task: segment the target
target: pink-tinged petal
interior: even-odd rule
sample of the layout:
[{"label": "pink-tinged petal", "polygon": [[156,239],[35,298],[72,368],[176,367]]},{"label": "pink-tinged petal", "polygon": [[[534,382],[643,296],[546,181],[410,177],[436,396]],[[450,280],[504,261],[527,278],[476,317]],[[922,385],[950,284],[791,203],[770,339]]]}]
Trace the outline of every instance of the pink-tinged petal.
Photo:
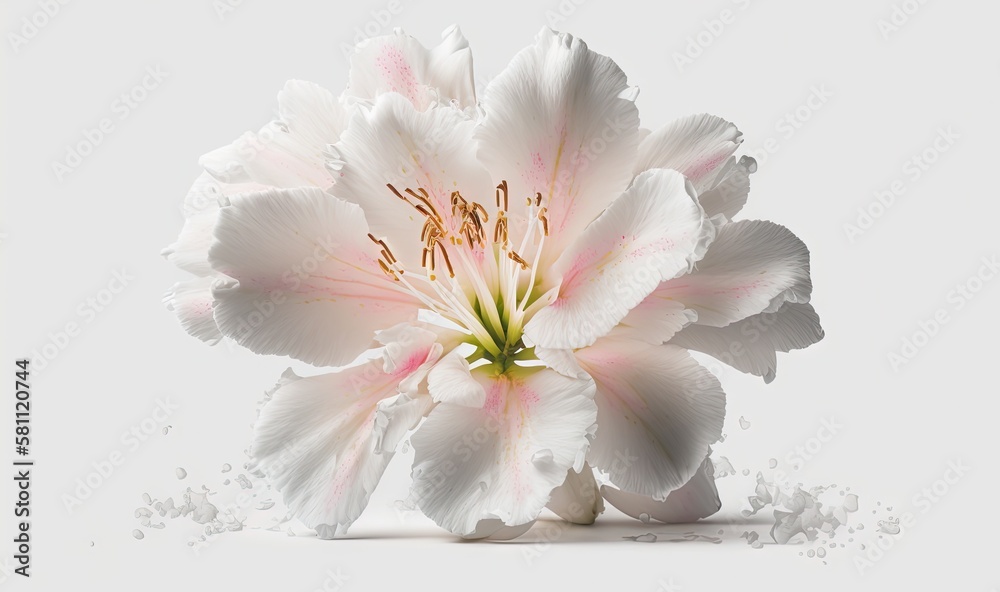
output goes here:
[{"label": "pink-tinged petal", "polygon": [[421,111],[436,102],[446,103],[453,100],[462,108],[476,105],[471,49],[457,25],[443,31],[441,44],[429,50],[417,40],[398,29],[391,35],[375,37],[360,43],[351,59],[350,79],[346,96],[371,101],[383,93],[399,93]]},{"label": "pink-tinged petal", "polygon": [[710,188],[721,170],[726,166],[742,140],[742,134],[732,123],[708,114],[697,114],[678,119],[645,137],[638,149],[638,158],[634,167],[635,175],[650,169],[665,168],[680,171],[694,186],[698,194]]},{"label": "pink-tinged petal", "polygon": [[408,197],[410,204],[395,196],[386,185],[390,184],[402,194],[409,188],[416,191],[419,187],[427,191],[429,200],[449,230],[456,231],[460,225],[460,217],[452,215],[452,195],[456,190],[470,200],[487,195],[486,205],[492,206],[493,192],[489,176],[475,156],[475,143],[472,137],[474,122],[459,109],[443,105],[420,112],[398,94],[380,95],[372,109],[357,111],[336,147],[345,162],[332,194],[361,206],[374,234],[386,238],[395,256],[409,269],[419,268],[422,247],[421,234],[426,218],[413,207],[420,204],[416,198]]},{"label": "pink-tinged petal", "polygon": [[416,340],[402,353],[404,359],[421,358],[423,362],[414,368],[401,364],[392,372],[386,372],[380,359],[329,374],[301,378],[287,371],[262,409],[255,425],[251,449],[252,469],[262,472],[281,493],[285,502],[299,520],[323,534],[343,533],[361,514],[403,434],[414,427],[428,407],[428,398],[414,399],[398,394],[398,383],[414,372],[427,370],[441,352],[440,345]]},{"label": "pink-tinged petal", "polygon": [[184,329],[193,336],[211,345],[217,344],[223,337],[213,317],[213,301],[211,290],[213,279],[208,277],[204,277],[176,283],[164,297],[164,302],[169,310],[175,313]]},{"label": "pink-tinged petal", "polygon": [[570,470],[563,484],[554,490],[546,507],[565,520],[577,524],[593,524],[598,516],[604,511],[603,499],[589,464],[585,463],[582,471]]},{"label": "pink-tinged petal", "polygon": [[525,334],[533,344],[548,348],[572,349],[587,346],[606,334],[663,281],[686,271],[702,256],[715,231],[695,199],[692,188],[677,171],[658,169],[640,174],[629,189],[580,235],[556,262],[552,271],[563,279],[556,300],[538,312],[525,326]]},{"label": "pink-tinged petal", "polygon": [[446,403],[438,404],[411,439],[415,452],[411,497],[427,516],[449,531],[465,536],[488,536],[497,532],[492,528],[524,526],[535,520],[555,488],[562,484],[571,468],[582,468],[596,418],[592,382],[563,377],[550,369],[514,367],[498,377],[489,365],[472,370],[472,374],[485,390],[487,399],[481,408]]},{"label": "pink-tinged petal", "polygon": [[714,467],[710,459],[706,458],[704,463],[686,484],[670,493],[665,500],[657,501],[650,497],[626,492],[607,486],[601,486],[601,493],[610,504],[624,513],[637,519],[654,520],[666,523],[691,523],[714,514],[722,507],[714,477]]},{"label": "pink-tinged petal", "polygon": [[382,272],[378,264],[379,248],[367,238],[368,226],[359,207],[330,196],[317,189],[305,188],[271,191],[235,196],[220,213],[209,258],[215,271],[233,279],[214,287],[215,318],[222,333],[256,353],[287,355],[315,365],[344,365],[353,360],[371,344],[375,331],[415,318],[420,302]]},{"label": "pink-tinged petal", "polygon": [[488,85],[481,103],[486,117],[477,129],[480,157],[494,176],[493,182],[508,181],[511,198],[515,201],[542,194],[541,205],[547,208],[550,232],[542,261],[546,266],[628,186],[639,140],[637,108],[628,96],[629,89],[625,75],[611,59],[590,50],[584,42],[567,34],[559,34],[546,28],[539,33],[534,44],[517,54],[506,69]]},{"label": "pink-tinged petal", "polygon": [[[682,302],[668,298],[661,298],[656,290],[630,311],[612,331],[611,336],[641,340],[651,344],[658,345],[666,342],[682,329],[697,320],[698,313],[690,309]],[[669,281],[660,285],[669,284]]]},{"label": "pink-tinged petal", "polygon": [[707,448],[721,436],[725,407],[725,396],[717,379],[690,357],[684,349],[669,345],[654,346],[634,340],[604,338],[593,345],[575,352],[579,363],[595,381],[599,429],[588,459],[597,469],[607,473],[612,483],[621,490],[663,500],[672,491],[684,485],[695,473],[704,460]]},{"label": "pink-tinged petal", "polygon": [[[694,272],[661,283],[640,308],[659,310],[664,314],[673,314],[678,302],[697,313],[696,324],[721,327],[767,310],[773,310],[785,302],[808,302],[811,292],[809,252],[803,242],[784,227],[767,221],[741,221],[723,225]],[[667,335],[661,342],[671,338]]]},{"label": "pink-tinged petal", "polygon": [[820,341],[824,336],[819,317],[811,305],[788,302],[773,312],[764,312],[720,328],[694,324],[681,331],[671,340],[671,344],[708,354],[743,372],[763,377],[767,384],[774,379],[776,371],[776,352],[788,352],[794,349],[801,349]]},{"label": "pink-tinged petal", "polygon": [[306,187],[328,188],[333,182],[332,174],[325,165],[327,145],[336,143],[346,123],[346,111],[336,98],[328,91],[312,83],[290,80],[278,96],[278,119],[267,124],[257,133],[247,132],[230,145],[218,149],[203,156],[199,163],[217,179],[226,183],[258,183],[266,186],[283,188]]}]

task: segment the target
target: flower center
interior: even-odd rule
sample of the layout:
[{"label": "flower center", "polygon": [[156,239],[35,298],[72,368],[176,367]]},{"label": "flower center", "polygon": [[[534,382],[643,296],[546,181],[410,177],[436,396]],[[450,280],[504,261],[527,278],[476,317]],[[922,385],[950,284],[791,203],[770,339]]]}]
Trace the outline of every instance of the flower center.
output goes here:
[{"label": "flower center", "polygon": [[[523,326],[544,303],[540,293],[541,284],[538,267],[549,225],[541,193],[526,199],[524,210],[511,212],[507,181],[502,181],[495,189],[496,214],[491,218],[482,203],[468,200],[458,190],[450,193],[450,208],[435,203],[425,188],[398,190],[391,184],[387,186],[393,195],[417,211],[424,219],[419,238],[421,249],[419,269],[407,269],[395,256],[385,241],[369,234],[370,239],[380,248],[381,255],[377,262],[383,272],[397,282],[401,289],[416,296],[430,309],[469,331],[481,357],[506,365],[516,360],[530,356],[521,339]],[[513,243],[519,236],[521,240],[515,250]]]}]

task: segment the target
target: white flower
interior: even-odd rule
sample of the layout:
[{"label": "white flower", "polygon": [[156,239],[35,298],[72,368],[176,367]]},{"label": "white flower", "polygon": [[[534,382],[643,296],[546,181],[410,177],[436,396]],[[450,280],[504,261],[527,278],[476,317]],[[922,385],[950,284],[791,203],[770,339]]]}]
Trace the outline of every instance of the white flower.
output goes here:
[{"label": "white flower", "polygon": [[510,538],[526,531],[546,505],[565,519],[588,524],[603,510],[602,495],[626,513],[669,521],[695,520],[719,509],[708,451],[722,430],[725,401],[719,382],[687,353],[689,349],[708,353],[745,372],[773,379],[776,352],[805,347],[823,337],[810,297],[808,250],[788,229],[766,221],[732,221],[746,201],[753,159],[733,157],[742,139],[735,126],[710,114],[685,117],[653,133],[640,129],[634,91],[616,64],[571,36],[544,29],[476,99],[469,45],[455,27],[430,51],[401,32],[363,42],[352,59],[349,87],[339,98],[312,84],[291,81],[279,96],[279,120],[201,158],[204,170],[184,204],[188,219],[177,242],[164,253],[198,278],[176,285],[165,298],[188,331],[211,344],[226,336],[256,353],[286,355],[319,366],[346,366],[371,347],[382,347],[382,358],[310,378],[286,373],[260,413],[251,450],[258,468],[272,480],[298,518],[324,535],[342,532],[359,516],[402,437],[415,426],[412,500],[436,523],[464,537]]}]

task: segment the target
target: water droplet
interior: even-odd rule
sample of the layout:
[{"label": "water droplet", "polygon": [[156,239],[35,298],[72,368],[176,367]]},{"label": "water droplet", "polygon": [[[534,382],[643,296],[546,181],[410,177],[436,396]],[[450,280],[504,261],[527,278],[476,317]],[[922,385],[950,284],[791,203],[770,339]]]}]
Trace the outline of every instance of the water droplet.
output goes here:
[{"label": "water droplet", "polygon": [[744,469],[742,472],[742,473],[744,476],[748,476],[750,474],[750,470],[748,469]]},{"label": "water droplet", "polygon": [[815,551],[817,556],[818,557],[822,558],[826,556],[826,549],[821,547]]},{"label": "water droplet", "polygon": [[175,469],[175,471],[176,475],[179,480],[182,480],[186,478],[187,474],[186,470],[182,468],[179,467]]},{"label": "water droplet", "polygon": [[487,491],[488,487],[486,482],[481,480],[478,484],[480,491],[484,492],[485,493]]},{"label": "water droplet", "polygon": [[409,452],[410,444],[409,440],[405,440],[402,444],[401,451],[401,453],[405,454]]},{"label": "water droplet", "polygon": [[550,463],[553,459],[553,452],[549,449],[543,449],[538,451],[532,456],[531,460],[534,465]]},{"label": "water droplet", "polygon": [[133,537],[138,540],[142,540],[144,537],[144,533],[140,530],[135,528],[132,532]]},{"label": "water droplet", "polygon": [[741,429],[745,430],[749,429],[751,427],[751,423],[742,416],[739,418],[739,422]]},{"label": "water droplet", "polygon": [[649,543],[653,543],[657,541],[657,536],[652,533],[648,533],[633,537],[628,537],[632,540],[636,542]]},{"label": "water droplet", "polygon": [[717,531],[717,534],[722,535],[725,533],[724,529],[721,529]]},{"label": "water droplet", "polygon": [[758,540],[757,540],[750,543],[751,547],[755,549],[761,549],[763,546],[762,542]]},{"label": "water droplet", "polygon": [[172,427],[171,425],[167,425],[169,426],[165,426],[162,430],[162,434],[164,435],[167,435],[169,431]]},{"label": "water droplet", "polygon": [[771,458],[770,460],[769,458],[769,468],[774,469],[778,466],[778,462],[775,458]]},{"label": "water droplet", "polygon": [[641,522],[645,523],[649,523],[651,518],[649,514],[647,513],[640,513],[639,517],[638,517]]},{"label": "water droplet", "polygon": [[228,485],[232,482],[231,481],[230,479],[226,479],[223,481],[223,485]]},{"label": "water droplet", "polygon": [[148,505],[152,505],[152,499],[149,495],[148,493],[143,493],[142,496],[143,501]]},{"label": "water droplet", "polygon": [[274,506],[275,502],[270,500],[266,500],[261,502],[260,503],[257,507],[258,510],[267,510]]},{"label": "water droplet", "polygon": [[242,489],[252,489],[253,487],[252,483],[249,480],[246,475],[240,474],[236,480],[240,485]]},{"label": "water droplet", "polygon": [[90,547],[94,547],[95,546],[95,542],[94,541],[90,541],[89,545]]},{"label": "water droplet", "polygon": [[232,466],[228,463],[226,463],[222,465],[222,469],[221,471],[222,473],[226,473],[232,470]]},{"label": "water droplet", "polygon": [[758,166],[755,159],[746,155],[742,155],[739,161],[739,164],[746,168],[747,172],[753,174],[758,170]]},{"label": "water droplet", "polygon": [[864,524],[858,524],[856,528],[858,530],[862,530],[865,528]]},{"label": "water droplet", "polygon": [[810,550],[807,551],[807,557],[811,557],[810,558],[815,556],[815,551],[810,549]]}]

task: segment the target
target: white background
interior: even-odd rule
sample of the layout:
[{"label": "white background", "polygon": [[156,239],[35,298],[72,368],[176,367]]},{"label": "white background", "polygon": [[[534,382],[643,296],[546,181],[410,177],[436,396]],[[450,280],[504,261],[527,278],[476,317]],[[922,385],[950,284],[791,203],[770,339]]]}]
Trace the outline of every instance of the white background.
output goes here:
[{"label": "white background", "polygon": [[[1,259],[3,260],[3,358],[13,381],[13,361],[51,343],[69,321],[82,328],[33,380],[32,579],[8,575],[0,588],[58,590],[103,583],[108,589],[955,589],[986,592],[999,586],[995,455],[1000,280],[977,282],[981,258],[1000,255],[995,182],[1000,64],[996,28],[1000,5],[985,1],[410,1],[381,29],[372,12],[386,11],[386,2],[248,1],[221,15],[211,0],[68,3],[23,45],[8,37],[42,9],[32,0],[4,2]],[[461,543],[420,517],[399,520],[391,502],[406,495],[407,458],[396,458],[354,535],[334,542],[256,530],[221,536],[196,556],[179,522],[133,539],[134,512],[145,490],[161,498],[201,484],[218,485],[223,461],[239,465],[261,391],[272,385],[289,361],[222,346],[210,348],[187,336],[159,300],[181,275],[158,252],[173,241],[183,222],[177,205],[198,172],[197,158],[273,117],[276,93],[290,77],[311,80],[339,92],[347,81],[342,45],[353,43],[357,28],[386,31],[400,25],[426,44],[452,23],[461,24],[484,85],[545,23],[581,36],[593,49],[612,56],[641,90],[638,102],[644,128],[705,110],[736,122],[760,165],[744,216],[786,224],[811,247],[814,297],[827,337],[812,349],[781,355],[777,379],[770,385],[726,368],[727,435],[720,449],[741,472],[720,481],[724,509],[699,533],[724,531],[722,543],[639,544],[620,538],[645,532],[681,532],[693,527],[652,527],[607,512],[601,526],[565,528],[545,522],[514,544]],[[865,530],[829,553],[826,564],[798,554],[811,546],[768,546],[755,551],[738,534],[751,527],[767,538],[767,524],[730,527],[769,459],[807,485],[836,484],[860,495]],[[861,574],[855,562],[861,543],[873,544],[877,507],[914,512],[916,522]],[[134,451],[120,437],[168,396],[176,407],[166,436],[158,430]],[[80,166],[59,180],[51,167],[106,116],[115,126]],[[118,449],[125,461],[80,505],[67,512],[63,496]],[[949,319],[908,362],[893,369],[889,355],[941,308]],[[169,76],[122,120],[113,103],[142,81],[146,67],[159,68]],[[0,563],[10,570],[14,526],[10,475],[0,489]],[[844,427],[795,473],[785,462],[796,446],[807,446],[826,417]],[[918,505],[913,497],[945,475],[950,460],[971,467],[936,503]],[[133,279],[94,317],[79,313],[124,268]],[[917,179],[913,163],[945,128],[958,136]],[[1,415],[4,463],[13,459],[13,392],[4,395]],[[820,86],[833,94],[792,129],[784,121]],[[707,47],[685,68],[674,60],[698,34]],[[900,179],[905,189],[890,206],[878,209],[875,194]],[[851,241],[844,224],[857,224],[860,207],[878,215]],[[912,12],[896,31],[879,31],[898,5]],[[703,31],[724,9],[732,12],[716,36]],[[981,289],[970,299],[948,295],[959,283]],[[191,476],[179,483],[173,468],[183,465]]]}]

